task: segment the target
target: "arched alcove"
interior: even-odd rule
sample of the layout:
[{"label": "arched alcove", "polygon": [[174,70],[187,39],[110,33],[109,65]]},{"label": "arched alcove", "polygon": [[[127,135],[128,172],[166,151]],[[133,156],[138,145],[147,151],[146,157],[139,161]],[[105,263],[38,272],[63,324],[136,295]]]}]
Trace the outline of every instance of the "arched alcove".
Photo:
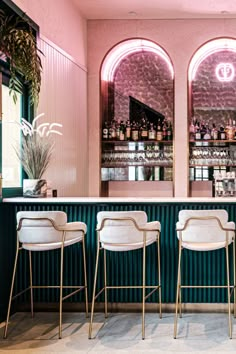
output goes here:
[{"label": "arched alcove", "polygon": [[[236,113],[236,80],[235,76],[236,62],[236,40],[231,38],[217,38],[202,45],[194,54],[190,62],[188,71],[189,93],[189,115],[190,137],[190,169],[189,173],[190,177],[190,195],[194,196],[200,194],[206,196],[217,195],[218,184],[215,184],[216,176],[234,177],[236,161],[234,157],[235,153]],[[222,195],[230,193],[225,186],[225,182],[223,179],[220,187]],[[231,187],[233,196],[235,193],[235,183],[234,181]]]},{"label": "arched alcove", "polygon": [[129,96],[131,96],[164,115],[167,118],[173,121],[173,83],[174,73],[172,64],[168,55],[162,48],[155,43],[142,39],[130,39],[115,45],[107,54],[102,64],[101,71],[102,117],[102,121],[117,119],[125,120],[129,119]]},{"label": "arched alcove", "polygon": [[[166,126],[173,134],[174,100],[174,72],[172,63],[168,55],[160,46],[153,42],[145,39],[134,38],[119,43],[110,50],[105,57],[101,66],[101,132],[103,127],[109,135],[101,135],[104,139],[102,146],[102,156],[101,160],[103,181],[149,181],[171,182],[171,187],[165,191],[166,195],[173,195],[173,174],[172,135],[169,142],[156,142],[156,138],[149,139],[149,135],[142,136],[143,127],[148,130],[150,126],[155,130],[159,122],[162,130]],[[119,138],[119,133],[112,135],[117,126],[121,126],[126,133],[134,126],[138,127],[139,138],[137,139],[132,135]],[[141,151],[133,158],[128,152],[132,151]],[[156,152],[150,152],[155,141]],[[123,150],[127,152],[117,154],[117,150]],[[120,195],[126,195],[121,190]],[[162,161],[160,156],[164,156]],[[124,182],[121,186],[125,186]]]}]

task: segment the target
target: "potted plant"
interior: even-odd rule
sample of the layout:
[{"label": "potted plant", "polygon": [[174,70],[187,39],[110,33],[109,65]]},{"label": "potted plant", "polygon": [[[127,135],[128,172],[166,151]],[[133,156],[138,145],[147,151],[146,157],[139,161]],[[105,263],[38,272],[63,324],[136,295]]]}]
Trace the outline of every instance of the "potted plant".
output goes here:
[{"label": "potted plant", "polygon": [[[0,58],[9,64],[10,76],[9,88],[15,103],[17,99],[16,91],[22,93],[23,87],[23,83],[27,83],[29,88],[30,103],[37,106],[38,102],[41,83],[41,75],[42,67],[39,53],[43,53],[37,47],[36,39],[28,22],[19,16],[9,16],[0,8]],[[21,79],[18,78],[20,74]]]},{"label": "potted plant", "polygon": [[49,163],[51,159],[54,145],[54,141],[52,139],[52,134],[57,134],[62,135],[62,133],[56,129],[62,127],[62,125],[58,123],[42,123],[38,125],[38,119],[45,114],[41,114],[34,118],[32,124],[31,124],[23,118],[21,123],[19,124],[22,134],[21,145],[15,148],[16,153],[28,178],[23,180],[23,196],[28,197],[46,197],[47,183],[42,177],[48,167]]}]

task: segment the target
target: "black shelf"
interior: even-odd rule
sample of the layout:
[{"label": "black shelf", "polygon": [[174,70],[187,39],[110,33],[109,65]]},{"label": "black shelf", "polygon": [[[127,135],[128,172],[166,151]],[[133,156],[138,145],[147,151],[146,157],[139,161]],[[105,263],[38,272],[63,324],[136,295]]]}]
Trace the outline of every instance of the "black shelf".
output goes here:
[{"label": "black shelf", "polygon": [[202,144],[204,145],[197,145],[200,146],[206,146],[205,144],[208,143],[213,144],[217,144],[213,146],[223,146],[220,144],[236,144],[236,140],[189,140],[189,142],[191,145],[195,145],[196,143],[198,144]]},{"label": "black shelf", "polygon": [[192,165],[192,164],[188,166],[192,168],[195,167],[236,167],[236,165],[232,164],[196,164]]},{"label": "black shelf", "polygon": [[139,162],[129,163],[124,163],[120,162],[120,163],[101,164],[101,167],[104,168],[118,168],[139,167],[163,167],[172,168],[173,166],[173,164],[159,164],[155,163],[155,164]]},{"label": "black shelf", "polygon": [[143,150],[139,149],[137,150],[119,149],[114,149],[116,150],[109,148],[111,149],[107,149],[103,150],[103,153],[110,153],[114,154],[125,153],[133,153],[131,152],[138,153],[144,153],[146,154],[151,153],[155,153],[155,152],[159,153],[161,151],[163,152],[163,150],[152,150],[150,149],[146,150],[142,149]]},{"label": "black shelf", "polygon": [[126,145],[130,143],[135,144],[141,144],[150,145],[155,144],[153,145],[166,144],[171,144],[174,142],[171,140],[160,140],[162,141],[154,140],[141,140],[135,141],[129,140],[131,141],[126,140],[122,141],[116,140],[102,140],[102,144],[106,144],[121,145]]}]

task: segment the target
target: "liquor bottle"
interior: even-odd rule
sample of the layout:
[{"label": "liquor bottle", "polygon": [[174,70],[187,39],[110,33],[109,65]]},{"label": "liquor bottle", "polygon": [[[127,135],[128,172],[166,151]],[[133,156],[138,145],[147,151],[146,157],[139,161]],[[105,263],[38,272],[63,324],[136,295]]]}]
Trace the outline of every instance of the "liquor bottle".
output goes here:
[{"label": "liquor bottle", "polygon": [[102,139],[104,140],[108,140],[109,134],[108,122],[106,120],[103,125],[102,132]]},{"label": "liquor bottle", "polygon": [[120,140],[120,119],[118,119],[116,123],[116,140]]},{"label": "liquor bottle", "polygon": [[226,135],[224,127],[221,125],[219,131],[219,136],[220,140],[225,140],[226,139]]},{"label": "liquor bottle", "polygon": [[203,137],[204,140],[210,140],[211,138],[211,133],[207,122],[205,128],[205,133]]},{"label": "liquor bottle", "polygon": [[234,139],[236,139],[236,124],[235,120],[233,120],[233,124],[234,134]]},{"label": "liquor bottle", "polygon": [[218,131],[214,122],[212,125],[211,135],[211,139],[214,140],[218,140]]},{"label": "liquor bottle", "polygon": [[148,133],[148,140],[155,140],[156,138],[156,131],[154,127],[153,123],[150,123],[150,127]]},{"label": "liquor bottle", "polygon": [[232,140],[234,139],[234,135],[235,133],[234,128],[232,124],[232,120],[230,118],[229,121],[227,128],[226,135],[227,140]]},{"label": "liquor bottle", "polygon": [[157,127],[156,140],[159,141],[163,140],[163,134],[162,127],[160,119],[159,118],[157,125]]},{"label": "liquor bottle", "polygon": [[115,140],[116,138],[116,131],[115,120],[112,120],[111,124],[109,128],[109,140]]},{"label": "liquor bottle", "polygon": [[195,129],[195,140],[201,140],[201,134],[199,124],[200,123],[196,122]]},{"label": "liquor bottle", "polygon": [[145,118],[143,118],[142,121],[140,129],[140,136],[141,140],[147,140],[148,138],[148,132],[147,123]]},{"label": "liquor bottle", "polygon": [[126,124],[126,133],[125,131],[126,136],[126,140],[128,140],[128,142],[131,138],[131,125],[129,119]]},{"label": "liquor bottle", "polygon": [[166,140],[167,140],[167,123],[164,119],[162,130],[162,134],[163,138],[161,139]]},{"label": "liquor bottle", "polygon": [[195,130],[194,119],[192,119],[189,127],[189,137],[190,141],[193,141],[195,138]]},{"label": "liquor bottle", "polygon": [[204,137],[206,133],[206,127],[204,122],[202,120],[200,130],[201,135],[201,139],[204,139]]},{"label": "liquor bottle", "polygon": [[125,125],[123,121],[122,120],[120,124],[119,139],[120,141],[124,141],[125,139],[125,132],[126,128],[125,130]]},{"label": "liquor bottle", "polygon": [[169,123],[167,127],[167,135],[166,140],[170,141],[173,140],[173,133],[172,124],[169,120]]},{"label": "liquor bottle", "polygon": [[139,130],[137,124],[134,122],[133,121],[131,132],[131,139],[134,141],[138,141],[139,139]]}]

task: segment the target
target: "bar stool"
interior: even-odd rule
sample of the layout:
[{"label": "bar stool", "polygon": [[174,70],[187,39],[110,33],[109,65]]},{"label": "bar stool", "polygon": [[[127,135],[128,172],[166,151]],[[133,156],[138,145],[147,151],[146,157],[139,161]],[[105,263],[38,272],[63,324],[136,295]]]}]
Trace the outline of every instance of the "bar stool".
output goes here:
[{"label": "bar stool", "polygon": [[[228,222],[228,214],[226,210],[181,210],[179,213],[179,220],[176,225],[177,235],[179,242],[178,274],[177,277],[176,303],[175,312],[174,338],[176,338],[177,332],[177,327],[178,311],[181,318],[181,288],[227,288],[228,306],[229,337],[232,338],[232,327],[230,301],[230,289],[232,289],[234,293],[234,317],[236,314],[236,308],[235,304],[236,298],[236,291],[235,284],[236,286],[235,269],[235,222]],[[217,286],[213,285],[181,285],[181,260],[182,250],[184,249],[201,252],[204,251],[211,251],[220,249],[225,247],[226,255],[227,284]],[[233,242],[233,274],[234,284],[230,286],[229,261],[229,245]]]},{"label": "bar stool", "polygon": [[[30,290],[31,303],[31,314],[33,318],[33,289],[46,288],[57,288],[60,290],[59,306],[59,339],[62,338],[62,301],[84,289],[85,291],[85,297],[86,315],[88,316],[87,278],[86,271],[85,242],[85,236],[87,229],[86,223],[80,222],[73,222],[67,223],[67,213],[60,211],[22,211],[17,213],[17,246],[14,267],[11,287],[6,322],[4,333],[4,338],[7,338],[7,333],[9,321],[12,300],[29,290]],[[43,285],[37,286],[33,285],[31,252],[50,251],[56,249],[60,249],[60,285],[55,285],[49,286]],[[63,262],[64,252],[64,248],[77,243],[82,243],[83,255],[84,279],[84,285],[63,286],[63,270],[64,266]],[[13,298],[13,291],[19,251],[24,250],[29,251],[29,272],[30,282],[29,287],[19,292]],[[63,297],[63,289],[67,288],[71,289],[70,293]]]},{"label": "bar stool", "polygon": [[[145,339],[145,300],[156,291],[159,290],[159,303],[160,319],[161,317],[161,298],[160,253],[160,242],[159,244],[161,226],[158,221],[151,222],[147,222],[147,214],[143,211],[120,211],[116,212],[102,211],[97,214],[97,252],[94,282],[91,312],[91,319],[89,329],[89,338],[91,340],[95,299],[104,292],[105,294],[105,319],[107,316],[107,289],[133,288],[142,289],[142,339]],[[129,251],[139,249],[143,249],[142,268],[142,286],[116,286],[108,285],[107,283],[106,268],[106,250],[113,252]],[[157,244],[158,270],[158,284],[151,286],[146,284],[146,247],[154,243]],[[103,248],[104,254],[104,287],[96,293],[96,286],[98,270],[99,256],[100,252]],[[146,296],[146,289],[152,289]]]}]

